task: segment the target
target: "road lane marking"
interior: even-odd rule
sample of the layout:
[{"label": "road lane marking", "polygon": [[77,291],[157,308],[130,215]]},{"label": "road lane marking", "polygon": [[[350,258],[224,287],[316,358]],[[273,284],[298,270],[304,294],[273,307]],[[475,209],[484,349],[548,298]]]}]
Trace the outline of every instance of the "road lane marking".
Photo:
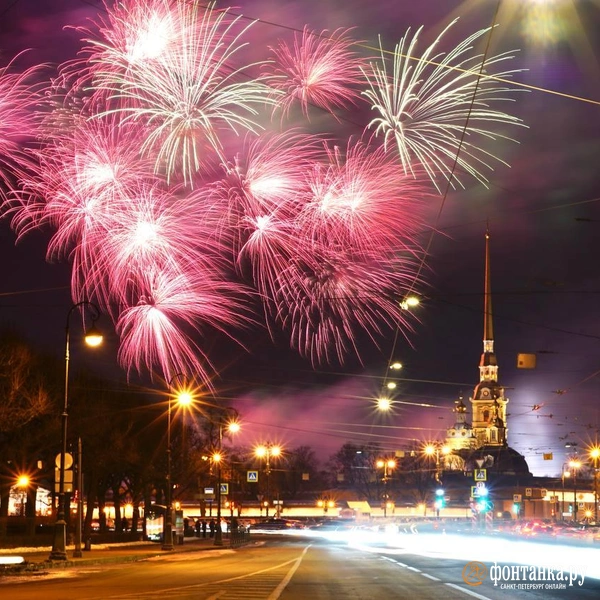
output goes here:
[{"label": "road lane marking", "polygon": [[[199,590],[210,587],[215,587],[232,582],[237,582],[265,574],[269,574],[276,570],[291,564],[295,565],[291,570],[292,575],[307,551],[313,544],[309,544],[303,550],[300,556],[278,564],[273,566],[240,575],[209,582],[185,585],[175,587],[163,588],[158,590],[123,594],[119,594],[108,596],[102,596],[103,600],[132,599],[149,598],[179,594],[186,590]],[[95,600],[99,596],[92,596],[82,600]],[[269,599],[276,600],[277,596],[269,596]],[[286,586],[289,581],[284,578]],[[277,589],[282,586],[280,583]]]},{"label": "road lane marking", "polygon": [[273,592],[269,596],[267,600],[277,600],[280,596],[289,583],[295,572],[300,565],[310,546],[305,547],[300,556],[296,560],[293,566],[288,572],[284,578]]},{"label": "road lane marking", "polygon": [[433,576],[426,573],[422,573],[423,576],[434,581],[442,581],[438,578]]},{"label": "road lane marking", "polygon": [[480,600],[491,600],[489,597],[479,594],[471,590],[465,588],[459,585],[451,583],[444,583],[448,586]]}]

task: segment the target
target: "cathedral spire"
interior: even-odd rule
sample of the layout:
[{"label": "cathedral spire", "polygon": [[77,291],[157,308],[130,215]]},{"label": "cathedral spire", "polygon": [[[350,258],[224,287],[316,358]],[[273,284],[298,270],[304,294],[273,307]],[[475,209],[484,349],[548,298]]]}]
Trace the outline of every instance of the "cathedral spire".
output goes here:
[{"label": "cathedral spire", "polygon": [[[491,281],[490,266],[490,259],[489,244],[490,236],[489,229],[487,227],[485,237],[486,241],[485,246],[485,267],[484,290],[484,352],[486,351],[485,344],[486,341],[493,343],[493,332],[492,309]],[[487,351],[493,351],[493,346],[492,349]]]},{"label": "cathedral spire", "polygon": [[473,431],[480,445],[506,445],[506,406],[508,399],[504,397],[504,390],[498,383],[498,366],[494,348],[492,313],[491,277],[490,268],[490,235],[488,227],[485,234],[484,306],[484,317],[483,350],[479,365],[479,382],[476,386],[471,400],[473,408]]}]

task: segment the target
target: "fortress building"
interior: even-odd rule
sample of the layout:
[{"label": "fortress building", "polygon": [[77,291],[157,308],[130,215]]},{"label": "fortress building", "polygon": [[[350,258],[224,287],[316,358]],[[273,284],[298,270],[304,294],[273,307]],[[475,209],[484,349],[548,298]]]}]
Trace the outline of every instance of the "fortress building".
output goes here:
[{"label": "fortress building", "polygon": [[494,349],[494,342],[490,264],[490,233],[486,230],[485,239],[484,306],[483,348],[479,364],[479,381],[474,388],[473,395],[469,399],[471,406],[472,422],[468,421],[467,407],[460,396],[455,402],[454,412],[456,416],[455,423],[447,430],[445,444],[449,451],[447,466],[453,469],[471,470],[484,465],[499,473],[510,475],[530,475],[529,469],[523,456],[508,446],[507,407],[509,399],[504,396],[505,391],[498,381],[498,364]]}]

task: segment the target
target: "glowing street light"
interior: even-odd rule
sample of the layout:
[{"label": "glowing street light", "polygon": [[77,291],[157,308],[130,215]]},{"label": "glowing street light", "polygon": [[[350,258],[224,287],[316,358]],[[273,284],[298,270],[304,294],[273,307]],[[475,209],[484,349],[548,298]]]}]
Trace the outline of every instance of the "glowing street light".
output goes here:
[{"label": "glowing street light", "polygon": [[218,449],[212,456],[213,463],[217,466],[217,491],[216,495],[217,507],[217,527],[215,533],[214,545],[219,546],[223,545],[222,537],[221,516],[221,511],[222,499],[221,494],[222,464],[223,456],[222,452],[223,430],[224,425],[227,431],[232,434],[236,433],[240,431],[240,425],[237,419],[237,410],[228,407],[225,411],[229,411],[233,415],[228,420],[224,420],[222,414],[219,423],[219,428]]},{"label": "glowing street light", "polygon": [[573,473],[573,492],[574,496],[573,507],[573,521],[577,523],[577,512],[578,508],[577,497],[577,472],[581,467],[581,462],[578,460],[570,460],[568,464]]},{"label": "glowing street light", "polygon": [[177,405],[185,408],[190,406],[194,400],[194,396],[188,388],[173,389],[173,385],[176,379],[184,376],[181,372],[171,378],[167,385],[170,391],[168,403],[167,426],[167,461],[166,492],[166,511],[163,532],[163,550],[173,550],[173,530],[172,513],[173,509],[172,502],[172,471],[171,438],[172,408],[174,400]]},{"label": "glowing street light", "polygon": [[400,307],[404,310],[408,310],[417,306],[420,304],[420,299],[413,295],[411,295],[406,297],[399,303]]},{"label": "glowing street light", "polygon": [[594,496],[594,520],[596,525],[598,525],[598,469],[600,457],[600,447],[596,446],[590,449],[589,454],[590,458],[592,459],[594,472],[593,474]]},{"label": "glowing street light", "polygon": [[392,406],[392,401],[390,398],[386,397],[381,397],[377,399],[377,409],[383,412],[386,412],[391,410]]},{"label": "glowing street light", "polygon": [[26,474],[22,474],[17,478],[16,485],[21,491],[21,509],[20,507],[21,516],[25,516],[25,501],[27,493],[27,489],[30,483],[30,477]]},{"label": "glowing street light", "polygon": [[17,480],[17,486],[21,488],[26,488],[29,486],[30,480],[29,476],[27,475],[20,475]]},{"label": "glowing street light", "polygon": [[102,344],[103,337],[95,325],[100,315],[100,311],[94,303],[85,300],[72,305],[67,314],[65,332],[65,364],[63,410],[61,416],[61,451],[59,463],[58,509],[54,532],[53,544],[49,560],[66,560],[66,531],[67,527],[66,514],[65,474],[66,469],[68,412],[69,388],[70,337],[70,318],[74,311],[86,307],[92,308],[92,324],[85,334],[85,343],[91,347],[97,347]]},{"label": "glowing street light", "polygon": [[384,486],[383,499],[384,519],[387,515],[388,500],[387,485],[392,471],[396,468],[397,464],[394,459],[380,459],[376,461],[376,467],[379,469],[383,469],[383,476],[382,480]]},{"label": "glowing street light", "polygon": [[266,499],[265,504],[267,518],[269,515],[268,511],[270,503],[270,472],[271,474],[270,462],[271,458],[281,456],[281,448],[276,445],[268,444],[259,446],[255,450],[255,456],[265,460],[266,488]]},{"label": "glowing street light", "polygon": [[440,456],[446,456],[451,453],[451,448],[448,446],[435,443],[427,443],[423,449],[424,454],[429,457],[435,457],[435,480],[439,483],[441,483],[441,479],[440,477],[442,470],[442,465],[440,460]]}]

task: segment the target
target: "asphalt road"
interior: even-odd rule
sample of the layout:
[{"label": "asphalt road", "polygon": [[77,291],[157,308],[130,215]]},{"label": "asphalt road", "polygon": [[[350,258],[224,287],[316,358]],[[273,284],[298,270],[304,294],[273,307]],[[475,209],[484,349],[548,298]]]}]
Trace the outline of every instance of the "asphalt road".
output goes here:
[{"label": "asphalt road", "polygon": [[255,544],[233,550],[227,549],[190,551],[178,553],[167,553],[134,562],[75,566],[49,569],[23,575],[0,578],[0,597],[9,600],[147,600],[153,599],[236,600],[365,600],[384,599],[447,600],[477,598],[490,600],[571,598],[584,599],[600,598],[600,580],[586,580],[583,586],[557,590],[541,589],[509,589],[494,584],[487,575],[479,583],[471,578],[472,570],[464,561],[404,553],[403,549],[393,549],[382,546],[350,547],[344,543],[306,537],[271,536],[255,536]]}]

